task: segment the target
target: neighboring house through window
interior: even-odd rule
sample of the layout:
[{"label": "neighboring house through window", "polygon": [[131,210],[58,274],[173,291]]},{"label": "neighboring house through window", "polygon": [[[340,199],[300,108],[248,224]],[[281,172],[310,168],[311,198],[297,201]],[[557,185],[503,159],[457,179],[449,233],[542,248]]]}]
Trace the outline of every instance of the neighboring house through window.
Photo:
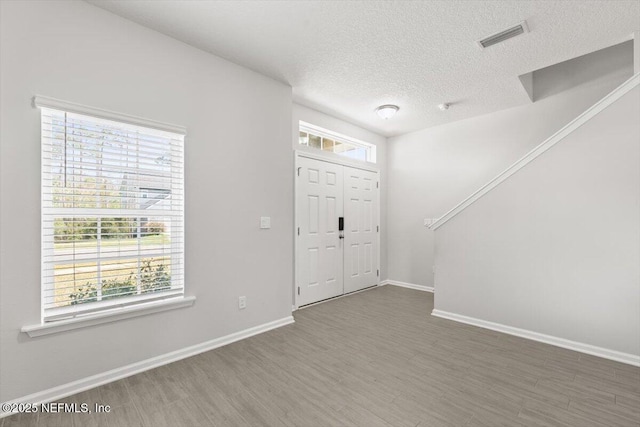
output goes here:
[{"label": "neighboring house through window", "polygon": [[47,322],[110,309],[184,295],[184,224],[183,149],[184,137],[181,133],[127,123],[125,115],[123,122],[41,106],[42,168],[42,239],[43,321]]}]

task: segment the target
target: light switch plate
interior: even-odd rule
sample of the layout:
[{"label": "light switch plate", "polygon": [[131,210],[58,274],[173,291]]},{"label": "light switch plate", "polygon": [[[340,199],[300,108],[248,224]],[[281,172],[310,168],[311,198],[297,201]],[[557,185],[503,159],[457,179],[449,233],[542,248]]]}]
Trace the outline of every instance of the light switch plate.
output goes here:
[{"label": "light switch plate", "polygon": [[260,220],[260,228],[263,229],[270,229],[271,227],[271,222],[270,217],[261,217]]}]

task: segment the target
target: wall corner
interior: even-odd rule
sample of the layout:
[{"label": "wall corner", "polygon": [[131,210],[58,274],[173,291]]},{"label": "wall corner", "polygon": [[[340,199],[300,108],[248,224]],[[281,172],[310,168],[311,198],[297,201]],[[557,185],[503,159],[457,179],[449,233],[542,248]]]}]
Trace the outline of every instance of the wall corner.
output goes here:
[{"label": "wall corner", "polygon": [[640,29],[639,29],[633,33],[633,54],[634,74],[635,74],[640,72]]}]

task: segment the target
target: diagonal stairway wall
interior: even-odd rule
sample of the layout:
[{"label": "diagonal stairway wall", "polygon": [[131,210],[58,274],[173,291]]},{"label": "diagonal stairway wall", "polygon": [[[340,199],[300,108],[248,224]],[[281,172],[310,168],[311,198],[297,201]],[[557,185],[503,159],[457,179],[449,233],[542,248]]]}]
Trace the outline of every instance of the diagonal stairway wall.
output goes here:
[{"label": "diagonal stairway wall", "polygon": [[636,75],[571,124],[444,216],[434,225],[436,245],[435,306],[434,315],[499,330],[640,366],[640,87],[640,74]]}]

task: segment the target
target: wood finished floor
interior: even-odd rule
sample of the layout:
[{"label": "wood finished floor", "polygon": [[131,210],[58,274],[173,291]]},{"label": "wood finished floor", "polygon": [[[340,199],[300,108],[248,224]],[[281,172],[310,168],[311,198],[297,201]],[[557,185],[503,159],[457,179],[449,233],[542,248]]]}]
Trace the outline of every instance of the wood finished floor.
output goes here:
[{"label": "wood finished floor", "polygon": [[110,404],[113,408],[110,414],[65,414],[15,415],[2,420],[2,427],[21,426],[150,426],[399,426],[635,426],[640,426],[640,369],[626,365],[539,343],[430,316],[433,303],[433,294],[390,286],[385,286],[295,312],[296,323],[249,339],[72,396],[62,401]]}]

